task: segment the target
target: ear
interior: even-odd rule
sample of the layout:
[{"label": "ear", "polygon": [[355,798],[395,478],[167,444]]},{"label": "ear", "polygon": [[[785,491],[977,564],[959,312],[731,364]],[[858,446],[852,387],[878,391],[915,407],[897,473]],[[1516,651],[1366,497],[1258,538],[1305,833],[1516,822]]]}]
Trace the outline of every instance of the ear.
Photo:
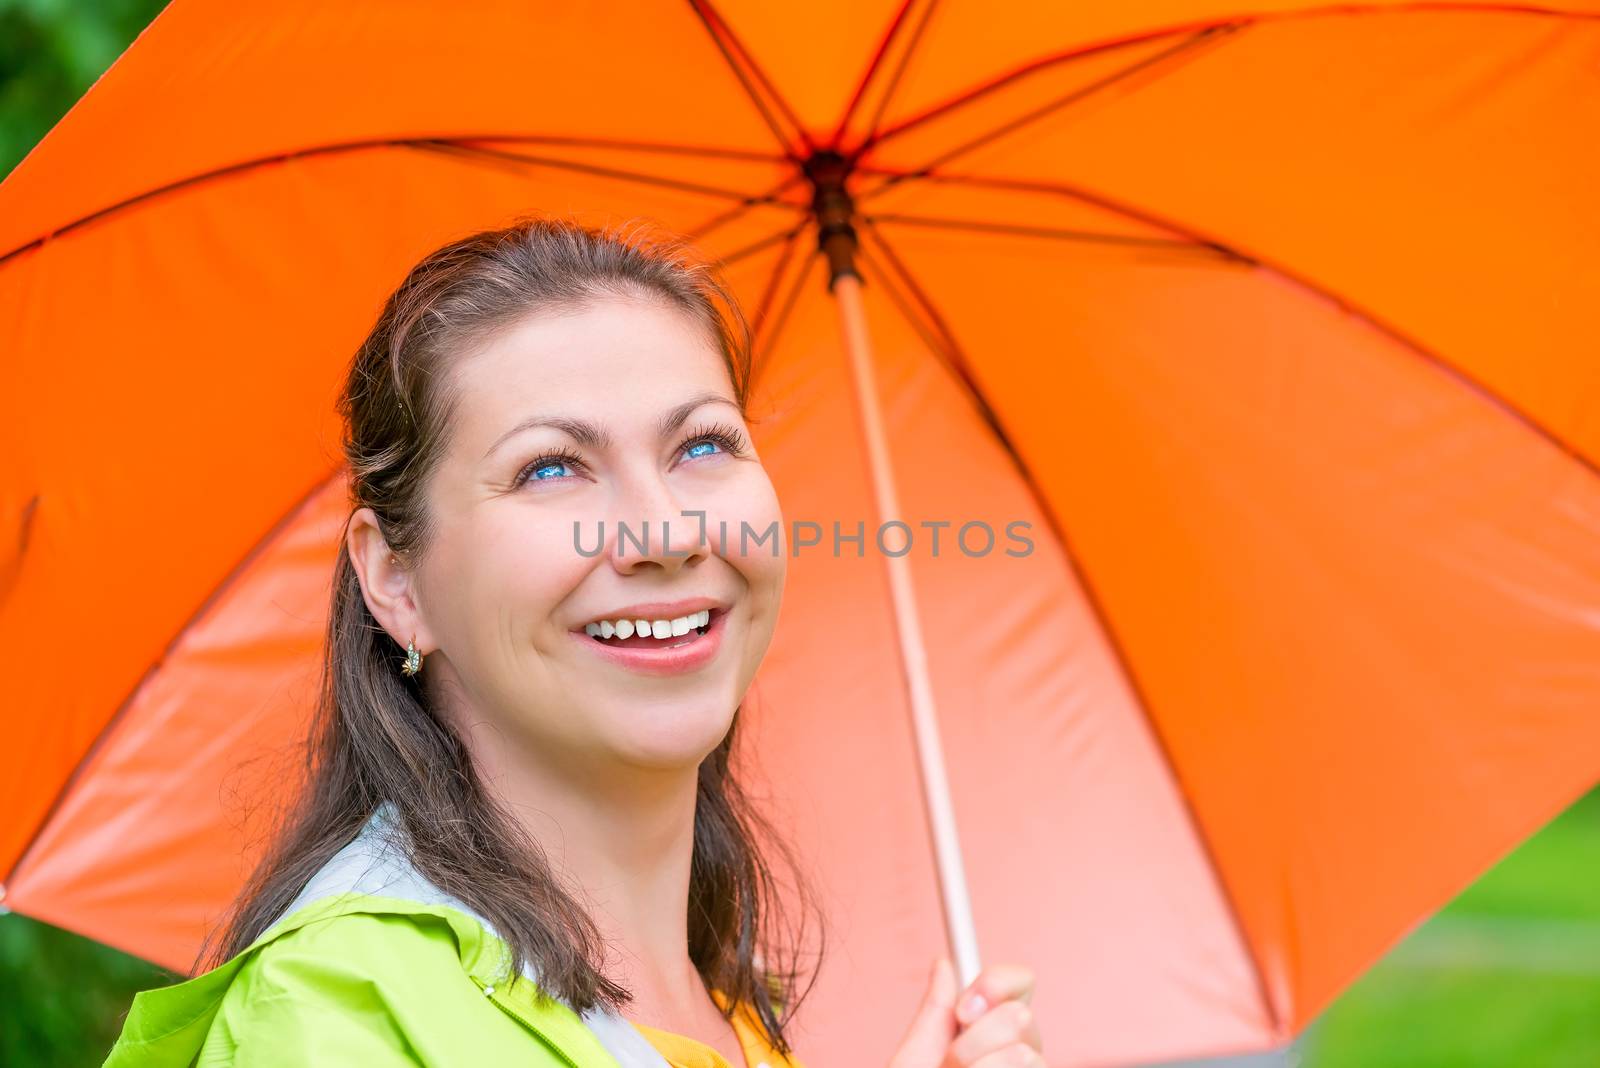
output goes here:
[{"label": "ear", "polygon": [[432,639],[417,603],[414,572],[403,565],[387,545],[371,508],[363,507],[353,513],[346,532],[346,547],[361,586],[364,600],[377,623],[404,649],[415,635],[418,652],[426,655],[433,650]]}]

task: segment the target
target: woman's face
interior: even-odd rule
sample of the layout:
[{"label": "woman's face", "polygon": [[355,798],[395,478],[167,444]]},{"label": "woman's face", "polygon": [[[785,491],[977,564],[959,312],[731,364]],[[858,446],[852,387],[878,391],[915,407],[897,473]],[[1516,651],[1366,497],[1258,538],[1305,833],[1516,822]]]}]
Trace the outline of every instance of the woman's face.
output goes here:
[{"label": "woman's face", "polygon": [[[470,729],[479,721],[506,740],[569,770],[620,763],[653,768],[695,766],[721,741],[773,637],[785,577],[787,545],[778,501],[735,402],[727,368],[702,327],[687,314],[655,301],[614,298],[528,318],[456,363],[451,374],[459,399],[446,452],[427,489],[437,532],[412,578],[420,649],[431,649],[422,672],[429,692]],[[698,623],[705,608],[709,626],[662,639],[654,636],[661,620]],[[649,638],[612,629],[621,621],[651,623]],[[752,532],[741,553],[741,522]]]}]

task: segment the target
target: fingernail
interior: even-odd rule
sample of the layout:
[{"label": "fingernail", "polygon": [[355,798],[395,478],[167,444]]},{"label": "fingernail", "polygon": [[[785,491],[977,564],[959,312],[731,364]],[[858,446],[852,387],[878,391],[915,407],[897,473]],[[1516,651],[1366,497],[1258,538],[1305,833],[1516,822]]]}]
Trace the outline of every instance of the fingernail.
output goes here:
[{"label": "fingernail", "polygon": [[987,1003],[981,994],[974,993],[962,1004],[961,1013],[963,1023],[970,1023],[979,1017],[987,1009]]}]

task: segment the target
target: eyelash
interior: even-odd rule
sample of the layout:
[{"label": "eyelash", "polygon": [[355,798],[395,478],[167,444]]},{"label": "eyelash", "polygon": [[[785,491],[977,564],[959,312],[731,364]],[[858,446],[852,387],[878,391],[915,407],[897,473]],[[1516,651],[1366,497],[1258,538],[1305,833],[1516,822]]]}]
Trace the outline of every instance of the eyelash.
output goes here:
[{"label": "eyelash", "polygon": [[[703,425],[681,441],[677,448],[680,453],[688,446],[708,440],[717,444],[729,454],[738,457],[744,455],[745,441],[743,433],[736,427],[722,423]],[[543,467],[558,463],[576,467],[583,467],[583,458],[570,448],[560,447],[536,458],[521,469],[513,482],[514,489],[531,480],[531,474]]]}]

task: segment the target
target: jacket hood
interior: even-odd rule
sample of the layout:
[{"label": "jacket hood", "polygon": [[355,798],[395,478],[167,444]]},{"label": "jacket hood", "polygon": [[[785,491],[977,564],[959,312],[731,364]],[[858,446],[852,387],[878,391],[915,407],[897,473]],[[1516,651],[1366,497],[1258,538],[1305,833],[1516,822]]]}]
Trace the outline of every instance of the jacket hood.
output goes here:
[{"label": "jacket hood", "polygon": [[[262,936],[265,940],[279,933],[279,927],[307,908],[321,903],[375,899],[391,902],[412,902],[422,907],[448,909],[476,923],[501,952],[496,955],[498,970],[489,980],[503,983],[509,974],[501,939],[488,920],[425,878],[408,859],[402,844],[404,832],[394,803],[385,801],[376,809],[356,837],[328,861]],[[598,1004],[578,1017],[621,1068],[672,1068],[665,1058],[632,1024],[604,1004]],[[538,987],[537,971],[529,961],[521,973]]]},{"label": "jacket hood", "polygon": [[530,983],[511,982],[510,950],[486,919],[424,878],[405,857],[397,810],[388,802],[375,811],[355,838],[324,865],[286,909],[252,944],[219,966],[177,984],[136,993],[120,1038],[106,1061],[106,1068],[175,1068],[195,1063],[232,981],[251,957],[278,938],[321,921],[353,913],[400,916],[436,931],[445,924],[467,978],[486,996],[548,1046],[555,1061],[585,1068],[670,1068],[669,1062],[630,1022],[601,1004],[580,1015],[554,995],[535,997],[539,977],[530,964],[521,973]]}]

